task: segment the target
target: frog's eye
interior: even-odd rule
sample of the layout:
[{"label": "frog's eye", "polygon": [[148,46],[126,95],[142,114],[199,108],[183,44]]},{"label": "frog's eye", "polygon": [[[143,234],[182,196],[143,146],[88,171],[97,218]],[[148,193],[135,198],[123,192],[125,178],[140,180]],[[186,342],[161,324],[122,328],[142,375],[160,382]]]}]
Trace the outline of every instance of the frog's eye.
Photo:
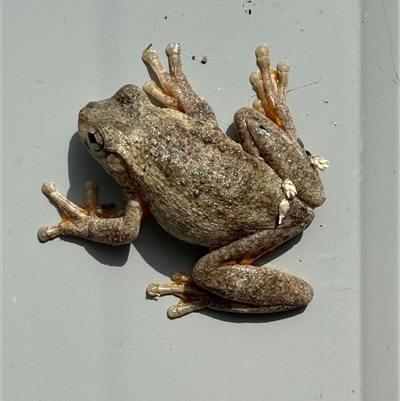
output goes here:
[{"label": "frog's eye", "polygon": [[93,126],[91,127],[90,127],[88,132],[87,139],[88,144],[91,149],[97,152],[99,152],[104,148],[105,142],[102,134],[98,128],[94,126]]}]

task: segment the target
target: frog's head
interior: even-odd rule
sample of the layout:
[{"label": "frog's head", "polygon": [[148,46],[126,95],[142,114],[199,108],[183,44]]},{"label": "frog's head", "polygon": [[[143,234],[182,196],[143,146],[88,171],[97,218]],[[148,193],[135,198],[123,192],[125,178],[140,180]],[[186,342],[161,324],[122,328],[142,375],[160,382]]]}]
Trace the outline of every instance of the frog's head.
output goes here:
[{"label": "frog's head", "polygon": [[133,181],[129,176],[129,170],[127,166],[135,156],[135,151],[132,145],[132,139],[140,129],[144,117],[149,114],[154,107],[149,100],[145,92],[135,85],[126,85],[119,90],[113,97],[96,102],[90,102],[80,111],[78,124],[79,132],[82,142],[96,160],[100,162],[108,173],[111,175],[123,186]]}]

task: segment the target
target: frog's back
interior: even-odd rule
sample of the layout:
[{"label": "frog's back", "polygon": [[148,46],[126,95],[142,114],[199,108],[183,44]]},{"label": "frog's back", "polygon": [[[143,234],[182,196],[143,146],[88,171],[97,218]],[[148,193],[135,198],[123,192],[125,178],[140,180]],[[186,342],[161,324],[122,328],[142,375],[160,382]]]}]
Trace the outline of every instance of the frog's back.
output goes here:
[{"label": "frog's back", "polygon": [[205,246],[219,246],[266,228],[273,229],[276,225],[278,206],[283,197],[279,178],[270,167],[260,160],[244,152],[240,145],[233,141],[223,133],[204,124],[193,125],[188,118],[184,117],[178,121],[163,119],[161,127],[153,121],[152,128],[147,129],[145,154],[143,158],[145,165],[141,169],[144,173],[137,183],[138,188],[144,198],[149,204],[151,212],[159,223],[171,234],[187,242]]}]

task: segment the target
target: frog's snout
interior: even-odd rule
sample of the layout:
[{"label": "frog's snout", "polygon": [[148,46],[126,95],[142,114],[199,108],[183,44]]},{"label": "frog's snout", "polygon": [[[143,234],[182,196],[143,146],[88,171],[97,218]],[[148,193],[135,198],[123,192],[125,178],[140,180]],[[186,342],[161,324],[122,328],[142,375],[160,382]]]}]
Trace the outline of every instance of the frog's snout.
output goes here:
[{"label": "frog's snout", "polygon": [[89,128],[93,121],[96,121],[96,118],[93,118],[96,116],[96,112],[95,108],[96,102],[89,102],[85,107],[80,110],[78,118],[78,128],[81,133],[86,132]]},{"label": "frog's snout", "polygon": [[87,114],[85,113],[85,109],[81,109],[79,113],[78,120],[78,124],[79,128],[86,120],[87,122]]}]

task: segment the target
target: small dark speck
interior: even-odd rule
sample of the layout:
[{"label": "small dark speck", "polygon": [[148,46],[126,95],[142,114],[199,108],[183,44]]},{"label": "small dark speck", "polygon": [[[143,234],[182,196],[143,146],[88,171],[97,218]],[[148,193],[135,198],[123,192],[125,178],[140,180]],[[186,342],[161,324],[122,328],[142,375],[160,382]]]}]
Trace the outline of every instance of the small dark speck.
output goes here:
[{"label": "small dark speck", "polygon": [[301,258],[300,260],[299,258],[299,262],[302,262]]},{"label": "small dark speck", "polygon": [[327,104],[328,104],[328,100],[324,100],[324,103]]},{"label": "small dark speck", "polygon": [[245,13],[248,13],[246,14],[251,15],[252,11],[249,7],[248,10],[245,5],[245,3],[252,3],[252,1],[250,0],[245,1],[242,5],[243,10],[244,8]]},{"label": "small dark speck", "polygon": [[324,225],[320,224],[320,228],[321,227]]},{"label": "small dark speck", "polygon": [[167,16],[162,17],[165,19],[167,19]]},{"label": "small dark speck", "polygon": [[202,64],[206,64],[208,61],[208,57],[206,56],[204,56],[200,59],[198,59],[194,54],[192,57],[191,55],[191,59],[194,61],[197,61],[201,63]]}]

